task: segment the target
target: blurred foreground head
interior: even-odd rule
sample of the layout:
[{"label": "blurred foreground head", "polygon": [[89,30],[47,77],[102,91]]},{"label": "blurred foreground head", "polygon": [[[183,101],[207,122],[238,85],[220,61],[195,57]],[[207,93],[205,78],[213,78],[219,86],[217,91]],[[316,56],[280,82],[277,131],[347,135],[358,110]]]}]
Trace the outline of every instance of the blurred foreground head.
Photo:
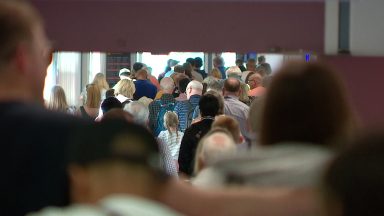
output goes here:
[{"label": "blurred foreground head", "polygon": [[3,98],[15,100],[21,100],[31,102],[38,102],[43,104],[43,91],[47,67],[50,61],[50,47],[44,31],[41,18],[34,8],[24,1],[8,0],[2,0],[0,3],[0,86],[0,92],[8,93],[5,95],[0,95]]},{"label": "blurred foreground head", "polygon": [[309,63],[296,62],[288,64],[284,67],[273,77],[267,94],[264,103],[261,120],[260,142],[264,145],[268,145],[283,142],[294,142],[311,143],[321,145],[335,145],[344,143],[351,134],[353,126],[353,117],[351,109],[347,99],[346,91],[343,83],[336,73],[326,66],[320,63]]},{"label": "blurred foreground head", "polygon": [[142,126],[122,120],[114,119],[109,119],[83,128],[83,130],[76,135],[70,151],[69,169],[72,187],[71,191],[73,200],[77,202],[96,202],[102,198],[109,195],[119,193],[125,193],[132,194],[149,198],[154,198],[162,183],[167,179],[165,174],[161,170],[159,166],[159,151],[157,142],[150,132]]},{"label": "blurred foreground head", "polygon": [[353,147],[339,155],[330,165],[323,180],[322,191],[324,206],[324,215],[335,216],[369,216],[384,215],[384,162],[384,134],[366,137],[357,141]]}]

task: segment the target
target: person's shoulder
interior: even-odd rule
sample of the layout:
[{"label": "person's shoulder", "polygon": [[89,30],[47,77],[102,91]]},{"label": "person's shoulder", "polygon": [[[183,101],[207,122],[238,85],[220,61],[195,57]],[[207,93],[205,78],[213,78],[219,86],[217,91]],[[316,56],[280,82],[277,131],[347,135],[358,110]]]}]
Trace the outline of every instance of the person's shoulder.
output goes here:
[{"label": "person's shoulder", "polygon": [[163,130],[165,131],[161,131],[158,136],[158,138],[164,138],[166,134],[167,131]]},{"label": "person's shoulder", "polygon": [[83,120],[79,118],[66,113],[62,113],[48,110],[41,106],[32,104],[23,103],[19,103],[15,102],[16,103],[0,103],[0,113],[7,116],[8,119],[13,119],[16,121],[20,119],[28,120],[33,121],[37,121],[41,123],[47,122],[64,123],[80,122]]}]

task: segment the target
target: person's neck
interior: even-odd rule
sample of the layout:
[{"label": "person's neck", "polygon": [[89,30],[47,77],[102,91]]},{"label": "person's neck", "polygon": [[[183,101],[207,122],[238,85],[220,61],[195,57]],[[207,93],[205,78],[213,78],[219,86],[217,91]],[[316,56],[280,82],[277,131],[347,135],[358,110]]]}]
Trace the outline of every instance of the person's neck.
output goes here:
[{"label": "person's neck", "polygon": [[238,94],[230,92],[226,92],[224,96],[225,97],[232,97],[237,98],[240,96]]},{"label": "person's neck", "polygon": [[177,131],[176,127],[171,127],[168,129],[172,132],[176,132]]},{"label": "person's neck", "polygon": [[170,95],[174,92],[167,90],[161,90],[163,91],[163,95],[167,94]]},{"label": "person's neck", "polygon": [[0,101],[15,101],[29,103],[34,103],[43,105],[44,104],[44,100],[42,96],[41,95],[41,99],[38,100],[33,93],[33,91],[28,90],[25,86],[19,85],[12,85],[10,84],[15,84],[15,82],[10,82],[6,83],[1,81],[0,86]]}]

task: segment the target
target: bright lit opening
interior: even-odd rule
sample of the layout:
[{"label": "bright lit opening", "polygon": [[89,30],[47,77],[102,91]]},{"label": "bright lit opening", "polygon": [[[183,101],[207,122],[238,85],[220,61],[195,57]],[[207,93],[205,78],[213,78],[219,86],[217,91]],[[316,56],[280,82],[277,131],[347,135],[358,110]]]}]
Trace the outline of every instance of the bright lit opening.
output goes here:
[{"label": "bright lit opening", "polygon": [[203,67],[201,68],[204,68],[204,53],[202,52],[171,52],[167,55],[160,55],[152,54],[149,52],[145,52],[141,53],[137,53],[137,60],[140,62],[144,63],[148,66],[152,68],[152,73],[156,78],[160,74],[164,72],[167,65],[167,60],[172,59],[176,60],[180,62],[179,65],[184,64],[187,58],[191,58],[200,57],[203,61]]}]

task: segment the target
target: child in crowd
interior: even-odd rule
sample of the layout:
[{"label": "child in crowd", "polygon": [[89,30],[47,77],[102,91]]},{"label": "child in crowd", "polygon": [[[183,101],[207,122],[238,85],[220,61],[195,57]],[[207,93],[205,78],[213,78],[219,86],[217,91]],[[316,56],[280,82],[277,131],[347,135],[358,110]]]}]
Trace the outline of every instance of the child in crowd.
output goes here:
[{"label": "child in crowd", "polygon": [[177,161],[179,156],[180,144],[183,137],[184,133],[180,131],[178,127],[179,123],[178,117],[176,113],[171,111],[167,111],[164,116],[164,126],[166,130],[160,132],[159,136],[158,137],[160,141],[164,144],[168,145],[172,155],[173,159]]}]

